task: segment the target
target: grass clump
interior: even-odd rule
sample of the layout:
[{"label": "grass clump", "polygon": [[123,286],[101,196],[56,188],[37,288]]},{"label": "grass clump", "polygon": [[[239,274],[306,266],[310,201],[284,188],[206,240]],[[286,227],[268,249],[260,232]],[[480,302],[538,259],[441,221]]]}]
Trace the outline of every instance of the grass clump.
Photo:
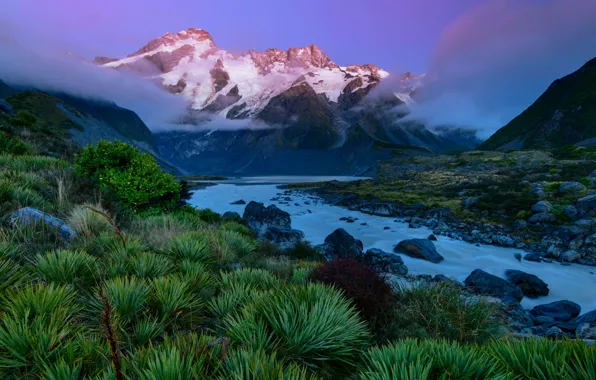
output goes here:
[{"label": "grass clump", "polygon": [[503,332],[503,326],[496,305],[480,298],[471,298],[463,296],[462,290],[459,286],[446,282],[431,284],[416,283],[410,286],[402,285],[397,293],[397,310],[392,328],[397,336],[424,338],[438,338],[467,343],[484,343]]}]

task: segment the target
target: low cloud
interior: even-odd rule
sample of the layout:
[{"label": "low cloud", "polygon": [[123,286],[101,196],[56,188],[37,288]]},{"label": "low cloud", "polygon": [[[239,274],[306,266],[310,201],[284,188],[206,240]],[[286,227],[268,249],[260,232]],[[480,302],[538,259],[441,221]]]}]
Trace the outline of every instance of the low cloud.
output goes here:
[{"label": "low cloud", "polygon": [[445,30],[439,41],[428,71],[425,86],[417,92],[417,104],[412,106],[411,118],[419,119],[432,125],[452,125],[478,129],[481,137],[486,137],[507,123],[534,102],[546,89],[552,81],[576,70],[596,55],[596,46],[593,41],[596,31],[596,0],[491,0],[463,16]]},{"label": "low cloud", "polygon": [[7,31],[0,27],[0,47],[3,51],[0,55],[0,79],[11,85],[35,88],[51,92],[63,92],[78,97],[114,102],[121,107],[134,110],[153,131],[180,118],[186,111],[187,104],[183,98],[170,94],[157,84],[129,72],[102,68],[66,52],[62,53],[53,43],[29,37],[25,32],[20,38],[15,38],[14,30]]}]

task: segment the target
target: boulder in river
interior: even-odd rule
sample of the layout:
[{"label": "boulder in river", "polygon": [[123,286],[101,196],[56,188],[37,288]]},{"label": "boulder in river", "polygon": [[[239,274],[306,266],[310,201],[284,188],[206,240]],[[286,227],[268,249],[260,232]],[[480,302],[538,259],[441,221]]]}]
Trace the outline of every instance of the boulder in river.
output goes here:
[{"label": "boulder in river", "polygon": [[394,252],[398,253],[402,253],[412,257],[426,260],[434,263],[438,263],[445,259],[444,257],[438,253],[434,245],[430,240],[426,239],[409,239],[401,241],[394,249]]},{"label": "boulder in river", "polygon": [[9,219],[9,225],[13,228],[19,228],[25,226],[29,226],[37,224],[44,224],[49,227],[57,230],[62,237],[67,241],[74,239],[77,235],[76,231],[60,219],[33,208],[29,207],[24,207],[13,212]]},{"label": "boulder in river", "polygon": [[588,323],[593,326],[596,327],[596,310],[592,310],[592,311],[586,313],[578,317],[576,321],[579,323]]},{"label": "boulder in river", "polygon": [[326,237],[324,243],[316,247],[317,251],[329,259],[340,258],[347,258],[360,259],[363,253],[363,243],[359,240],[355,238],[342,228],[339,228]]},{"label": "boulder in river", "polygon": [[523,292],[518,286],[507,281],[497,276],[488,273],[480,269],[476,269],[465,279],[464,284],[476,293],[490,295],[508,301],[515,301],[519,302],[523,297]]},{"label": "boulder in river", "polygon": [[570,320],[578,316],[582,308],[577,304],[570,301],[564,300],[562,301],[558,301],[547,304],[539,305],[533,308],[530,312],[533,316],[547,316],[552,318],[556,321],[565,322]]},{"label": "boulder in river", "polygon": [[524,296],[531,298],[536,298],[540,296],[547,296],[549,293],[549,289],[547,284],[535,275],[527,273],[522,271],[516,270],[506,270],[506,276],[507,280],[516,285],[521,289]]},{"label": "boulder in river", "polygon": [[537,252],[532,252],[530,253],[529,253],[524,256],[524,260],[529,261],[535,262],[539,262],[543,260],[542,259],[541,253]]},{"label": "boulder in river", "polygon": [[405,275],[408,273],[408,269],[399,255],[392,253],[386,252],[380,249],[373,248],[366,251],[363,257],[362,261],[370,267],[380,271],[398,275]]},{"label": "boulder in river", "polygon": [[259,240],[269,240],[280,245],[283,249],[292,247],[300,241],[304,240],[304,232],[292,229],[290,214],[273,205],[266,207],[261,203],[252,201],[246,206],[243,217],[246,221],[248,226],[256,233]]}]

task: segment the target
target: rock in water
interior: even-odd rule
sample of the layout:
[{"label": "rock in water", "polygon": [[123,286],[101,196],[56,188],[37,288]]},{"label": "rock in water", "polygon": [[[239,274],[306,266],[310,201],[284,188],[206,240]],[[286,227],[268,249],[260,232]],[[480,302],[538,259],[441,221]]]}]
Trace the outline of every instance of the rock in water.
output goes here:
[{"label": "rock in water", "polygon": [[339,228],[325,238],[324,244],[317,246],[316,249],[322,254],[329,259],[340,258],[346,258],[361,259],[363,252],[363,243],[359,240],[355,238],[342,228]]},{"label": "rock in water", "polygon": [[586,313],[577,318],[577,322],[580,323],[588,323],[595,326],[596,328],[596,310],[592,310],[592,311]]},{"label": "rock in water", "polygon": [[507,280],[516,285],[520,288],[525,296],[532,298],[536,298],[540,296],[547,296],[549,293],[549,289],[547,284],[535,275],[527,273],[522,271],[516,270],[506,270],[506,276]]},{"label": "rock in water", "polygon": [[232,205],[242,205],[247,204],[245,203],[247,202],[242,199],[229,203]]},{"label": "rock in water", "polygon": [[277,206],[273,205],[266,207],[261,203],[252,201],[246,206],[243,217],[247,221],[247,225],[256,233],[259,240],[269,240],[280,245],[283,249],[292,247],[297,243],[305,239],[303,231],[291,229],[291,219],[289,213],[279,209]]},{"label": "rock in water", "polygon": [[362,260],[368,266],[377,270],[397,275],[405,275],[408,273],[408,269],[399,255],[387,252],[376,248],[366,250]]},{"label": "rock in water", "polygon": [[530,312],[533,316],[548,316],[552,318],[556,321],[560,321],[565,322],[570,320],[578,316],[582,308],[577,304],[570,301],[565,300],[563,301],[558,301],[547,304],[539,305],[533,308]]},{"label": "rock in water", "polygon": [[412,257],[417,258],[423,259],[434,263],[438,263],[445,259],[444,257],[438,253],[434,245],[430,240],[424,239],[410,239],[401,241],[393,250],[397,253],[402,253]]},{"label": "rock in water", "polygon": [[523,297],[522,290],[517,286],[501,278],[488,273],[480,269],[476,269],[465,279],[464,284],[476,293],[489,295],[506,300],[511,300],[519,302]]}]

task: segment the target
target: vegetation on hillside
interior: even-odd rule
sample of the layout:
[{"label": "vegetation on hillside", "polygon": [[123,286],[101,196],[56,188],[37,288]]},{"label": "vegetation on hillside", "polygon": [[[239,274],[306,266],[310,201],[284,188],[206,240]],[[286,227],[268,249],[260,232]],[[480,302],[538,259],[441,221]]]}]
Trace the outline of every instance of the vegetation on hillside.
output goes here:
[{"label": "vegetation on hillside", "polygon": [[548,148],[557,148],[569,144],[574,144],[596,136],[596,58],[594,58],[577,71],[553,82],[545,92],[527,109],[505,126],[499,130],[481,145],[481,149],[499,149],[509,143],[514,142],[509,148],[541,149]]},{"label": "vegetation on hillside", "polygon": [[[149,174],[148,182],[170,181],[141,153],[120,143],[102,143],[84,149],[76,161],[77,170],[66,160],[0,150],[0,198],[2,202],[0,234],[0,377],[7,379],[317,379],[553,379],[595,379],[596,348],[579,341],[517,340],[506,339],[497,312],[482,301],[465,301],[460,289],[441,285],[392,289],[384,278],[362,266],[331,263],[322,263],[307,244],[285,253],[270,243],[256,241],[251,230],[242,224],[224,221],[214,212],[177,204],[174,189],[146,197],[142,183],[129,189],[127,178],[136,183]],[[7,222],[12,212],[27,205],[64,219],[78,234],[69,242],[55,230],[44,225],[23,225],[14,229]],[[155,173],[129,169],[136,159]],[[102,182],[104,175],[117,178]]]}]

